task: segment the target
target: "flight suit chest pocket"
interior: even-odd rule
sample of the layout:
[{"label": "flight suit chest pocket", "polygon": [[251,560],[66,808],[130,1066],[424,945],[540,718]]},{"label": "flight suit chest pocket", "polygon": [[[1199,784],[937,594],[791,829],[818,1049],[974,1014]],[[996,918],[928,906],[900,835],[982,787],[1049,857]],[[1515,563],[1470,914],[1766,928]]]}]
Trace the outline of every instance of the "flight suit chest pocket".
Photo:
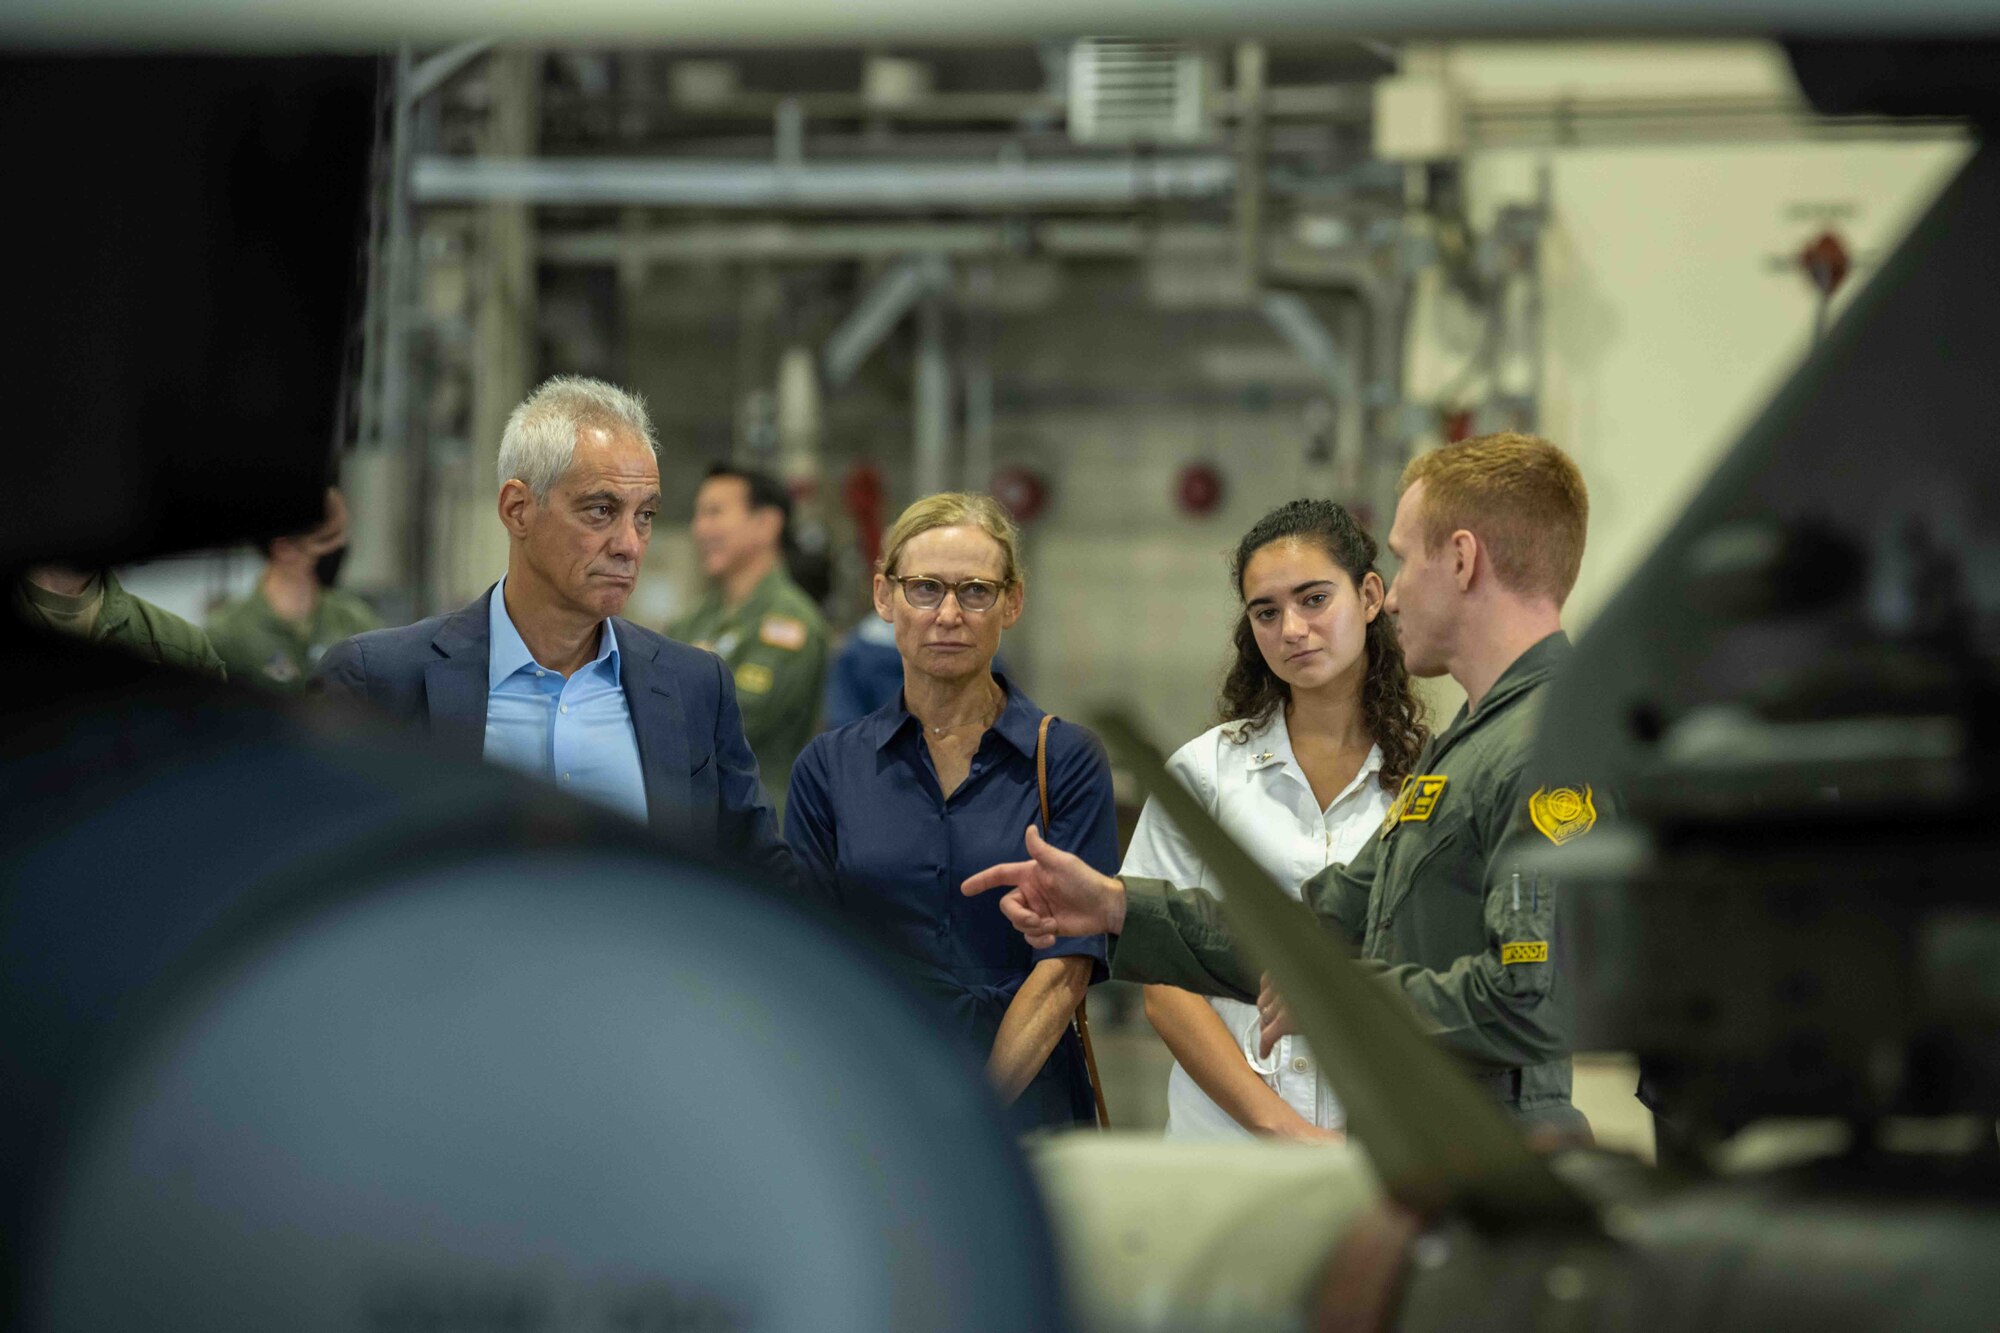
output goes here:
[{"label": "flight suit chest pocket", "polygon": [[1425,912],[1478,886],[1478,868],[1473,865],[1476,841],[1462,818],[1440,811],[1432,820],[1400,827],[1391,834],[1391,845],[1385,857],[1385,873],[1378,880],[1376,908],[1370,923],[1372,937],[1368,957],[1408,956],[1409,949],[1397,950],[1395,940],[1409,937],[1416,924],[1407,918],[1420,907]]},{"label": "flight suit chest pocket", "polygon": [[1537,870],[1514,870],[1506,872],[1488,895],[1488,926],[1499,955],[1499,984],[1507,993],[1527,999],[1547,994],[1553,975],[1554,925],[1556,909],[1554,877]]}]

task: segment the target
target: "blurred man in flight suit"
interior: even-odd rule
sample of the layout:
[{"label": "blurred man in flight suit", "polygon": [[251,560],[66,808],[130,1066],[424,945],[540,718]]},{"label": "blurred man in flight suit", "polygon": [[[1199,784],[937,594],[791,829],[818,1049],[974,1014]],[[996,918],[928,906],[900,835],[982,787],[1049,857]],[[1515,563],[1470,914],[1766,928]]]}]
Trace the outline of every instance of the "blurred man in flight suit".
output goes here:
[{"label": "blurred man in flight suit", "polygon": [[825,621],[811,599],[789,576],[784,559],[791,513],[791,498],[779,480],[762,471],[723,464],[713,467],[697,492],[692,534],[709,592],[695,609],[668,628],[668,636],[717,653],[731,670],[747,736],[768,790],[781,810],[793,764],[816,730],[827,665],[827,637]]}]

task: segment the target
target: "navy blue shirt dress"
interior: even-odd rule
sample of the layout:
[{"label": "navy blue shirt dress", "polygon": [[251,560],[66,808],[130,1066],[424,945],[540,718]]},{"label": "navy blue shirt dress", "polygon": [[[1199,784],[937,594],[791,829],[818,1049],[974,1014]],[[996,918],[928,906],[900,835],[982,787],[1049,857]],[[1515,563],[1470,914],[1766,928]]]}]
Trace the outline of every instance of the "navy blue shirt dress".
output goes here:
[{"label": "navy blue shirt dress", "polygon": [[[1106,976],[1106,937],[1063,938],[1047,949],[1032,949],[999,910],[1000,890],[967,899],[959,890],[963,880],[993,864],[1026,859],[1025,829],[1040,818],[1035,752],[1042,711],[998,675],[1007,703],[981,741],[965,781],[946,799],[918,722],[900,696],[856,722],[813,738],[794,765],[786,811],[785,837],[805,874],[879,943],[922,993],[936,1002],[982,1061],[989,1052],[1009,1003],[1034,965],[1046,958],[1080,955],[1092,958],[1092,984]],[[1048,732],[1049,840],[1108,875],[1118,867],[1116,818],[1108,760],[1093,733],[1059,719]],[[1068,1027],[1043,1068],[1014,1105],[1014,1120],[1024,1128],[1094,1121],[1094,1107],[1080,1043]]]}]

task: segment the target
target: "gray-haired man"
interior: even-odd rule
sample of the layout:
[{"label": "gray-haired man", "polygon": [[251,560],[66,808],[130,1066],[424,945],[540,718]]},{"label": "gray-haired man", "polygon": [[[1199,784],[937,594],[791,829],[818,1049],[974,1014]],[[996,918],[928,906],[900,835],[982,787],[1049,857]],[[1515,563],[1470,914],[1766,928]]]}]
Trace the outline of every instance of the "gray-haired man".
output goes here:
[{"label": "gray-haired man", "polygon": [[560,376],[542,385],[509,416],[500,448],[498,517],[510,537],[507,576],[464,609],[399,629],[368,632],[333,647],[321,660],[318,676],[326,688],[362,699],[426,730],[448,748],[517,769],[792,882],[792,869],[744,736],[732,681],[717,657],[660,636],[618,617],[635,585],[659,503],[657,444],[642,401],[602,381]]}]

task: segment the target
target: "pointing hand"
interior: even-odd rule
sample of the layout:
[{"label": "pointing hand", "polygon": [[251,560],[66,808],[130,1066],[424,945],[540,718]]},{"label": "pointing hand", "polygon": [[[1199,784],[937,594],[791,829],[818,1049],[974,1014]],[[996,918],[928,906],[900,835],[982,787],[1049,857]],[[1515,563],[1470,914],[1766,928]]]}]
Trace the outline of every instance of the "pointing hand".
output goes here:
[{"label": "pointing hand", "polygon": [[1031,860],[992,866],[964,881],[961,892],[969,896],[1012,885],[1000,901],[1001,911],[1035,949],[1049,947],[1057,938],[1120,932],[1125,916],[1124,886],[1119,880],[1100,874],[1076,856],[1052,847],[1032,824],[1026,831],[1026,847]]}]

